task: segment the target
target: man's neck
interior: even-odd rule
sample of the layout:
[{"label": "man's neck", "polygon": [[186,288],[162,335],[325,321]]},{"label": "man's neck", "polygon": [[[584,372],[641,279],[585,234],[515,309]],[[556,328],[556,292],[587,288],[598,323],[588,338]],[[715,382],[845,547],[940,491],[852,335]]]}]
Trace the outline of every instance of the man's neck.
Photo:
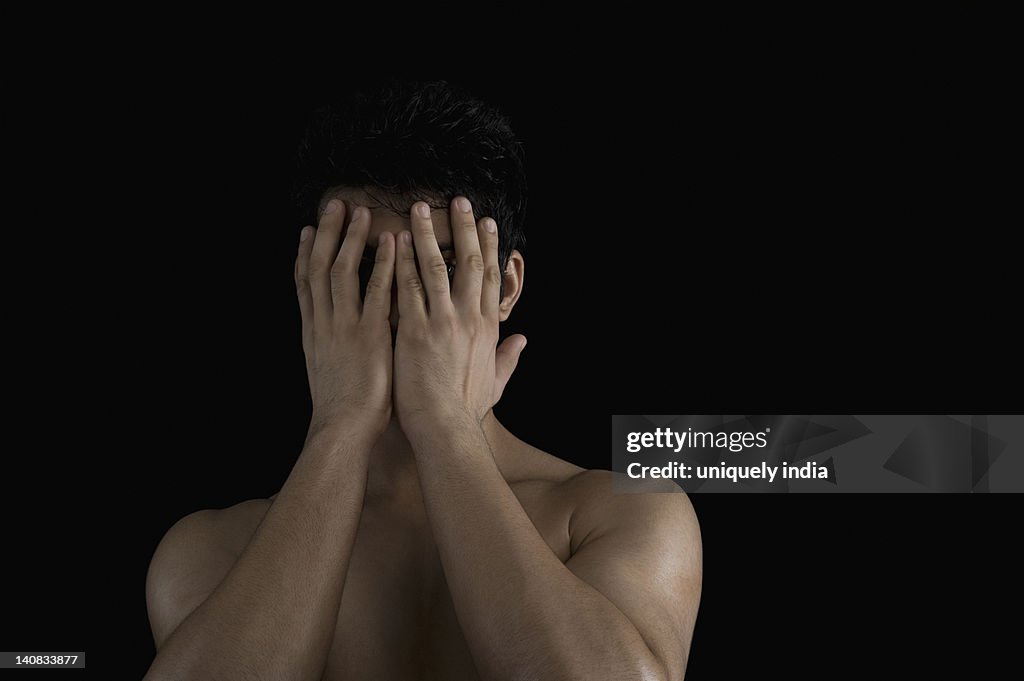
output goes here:
[{"label": "man's neck", "polygon": [[[367,485],[367,497],[384,500],[414,498],[420,495],[419,485],[414,454],[410,443],[396,417],[393,416],[386,429],[371,451]],[[485,436],[491,447],[493,455],[500,469],[502,468],[501,452],[505,448],[501,445],[512,437],[511,433],[498,421],[492,412],[488,412],[481,424]]]}]

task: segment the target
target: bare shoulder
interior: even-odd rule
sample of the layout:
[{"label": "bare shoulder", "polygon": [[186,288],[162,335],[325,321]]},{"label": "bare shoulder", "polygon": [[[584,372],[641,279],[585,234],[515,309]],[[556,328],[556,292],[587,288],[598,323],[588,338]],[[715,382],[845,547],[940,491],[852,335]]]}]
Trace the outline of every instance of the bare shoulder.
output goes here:
[{"label": "bare shoulder", "polygon": [[622,474],[604,470],[584,470],[561,484],[562,493],[570,499],[575,509],[569,527],[574,551],[596,533],[601,534],[617,531],[631,533],[639,542],[646,538],[660,543],[667,542],[685,549],[700,560],[700,530],[696,515],[686,493],[676,484],[666,480],[633,480]]},{"label": "bare shoulder", "polygon": [[151,559],[146,582],[146,597],[152,631],[158,647],[188,615],[204,601],[229,571],[248,543],[272,502],[267,499],[253,499],[222,509],[206,509],[194,512],[177,521],[165,534]]},{"label": "bare shoulder", "polygon": [[506,476],[520,500],[528,510],[547,509],[551,515],[568,520],[569,554],[576,554],[581,547],[599,538],[614,539],[615,544],[672,558],[692,572],[699,572],[702,559],[699,524],[687,494],[674,482],[657,479],[634,480],[623,474],[601,469],[585,469],[520,441],[520,445],[507,460],[515,461]]},{"label": "bare shoulder", "polygon": [[676,484],[667,480],[654,479],[634,480],[623,474],[601,469],[585,469],[524,443],[514,451],[515,469],[505,475],[525,507],[554,509],[568,516],[572,553],[593,534],[621,530],[637,538],[647,538],[654,542],[667,542],[685,549],[700,560],[700,531],[696,516],[687,494]]}]

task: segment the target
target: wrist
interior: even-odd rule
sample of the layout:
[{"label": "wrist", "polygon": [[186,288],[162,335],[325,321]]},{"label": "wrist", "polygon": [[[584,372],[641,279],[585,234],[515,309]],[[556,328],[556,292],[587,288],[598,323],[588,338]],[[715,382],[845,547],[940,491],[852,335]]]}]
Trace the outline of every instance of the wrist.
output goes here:
[{"label": "wrist", "polygon": [[354,416],[348,416],[336,417],[330,420],[321,420],[313,418],[307,431],[306,446],[333,451],[343,447],[352,449],[369,451],[380,436],[384,428],[367,419]]},{"label": "wrist", "polygon": [[471,436],[481,432],[481,424],[471,413],[457,409],[433,409],[428,412],[421,412],[414,418],[407,418],[402,423],[402,428],[414,450],[418,449],[417,445],[425,445],[447,448]]}]

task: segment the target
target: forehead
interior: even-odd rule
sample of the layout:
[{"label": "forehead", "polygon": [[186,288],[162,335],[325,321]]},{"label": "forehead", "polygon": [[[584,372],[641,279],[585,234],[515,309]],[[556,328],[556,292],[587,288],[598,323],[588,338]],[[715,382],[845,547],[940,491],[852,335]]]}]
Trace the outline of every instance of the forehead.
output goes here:
[{"label": "forehead", "polygon": [[[351,211],[356,205],[368,208],[371,213],[371,225],[367,245],[375,245],[380,233],[387,231],[397,234],[412,227],[408,214],[414,201],[410,198],[407,205],[401,202],[390,202],[402,207],[401,214],[388,206],[383,206],[375,197],[377,193],[349,187],[336,187],[327,190],[323,195],[318,207],[318,216],[321,214],[329,200],[333,198],[344,201],[347,209],[346,216],[351,215]],[[451,229],[448,210],[434,208],[431,215],[435,236],[439,244],[443,247],[451,244]]]}]

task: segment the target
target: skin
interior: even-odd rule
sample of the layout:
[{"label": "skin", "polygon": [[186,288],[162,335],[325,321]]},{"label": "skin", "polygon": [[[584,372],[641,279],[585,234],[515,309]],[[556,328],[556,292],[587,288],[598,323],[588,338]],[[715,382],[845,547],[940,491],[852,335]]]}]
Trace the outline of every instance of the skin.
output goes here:
[{"label": "skin", "polygon": [[[171,528],[154,554],[147,580],[147,602],[158,653],[146,678],[157,679],[683,679],[699,599],[702,561],[698,525],[686,496],[674,484],[648,484],[637,494],[611,493],[612,473],[574,467],[519,440],[498,422],[492,411],[517,363],[525,338],[513,335],[497,347],[499,323],[509,316],[523,287],[523,256],[514,251],[504,272],[499,268],[493,220],[479,220],[455,198],[448,211],[419,212],[418,202],[407,219],[373,205],[363,192],[338,190],[315,228],[303,228],[295,274],[303,322],[302,335],[314,407],[305,445],[282,489],[273,497],[188,515]],[[364,301],[360,299],[356,269],[366,246],[376,247],[374,268]],[[454,280],[450,281],[445,261],[457,256]]]}]

